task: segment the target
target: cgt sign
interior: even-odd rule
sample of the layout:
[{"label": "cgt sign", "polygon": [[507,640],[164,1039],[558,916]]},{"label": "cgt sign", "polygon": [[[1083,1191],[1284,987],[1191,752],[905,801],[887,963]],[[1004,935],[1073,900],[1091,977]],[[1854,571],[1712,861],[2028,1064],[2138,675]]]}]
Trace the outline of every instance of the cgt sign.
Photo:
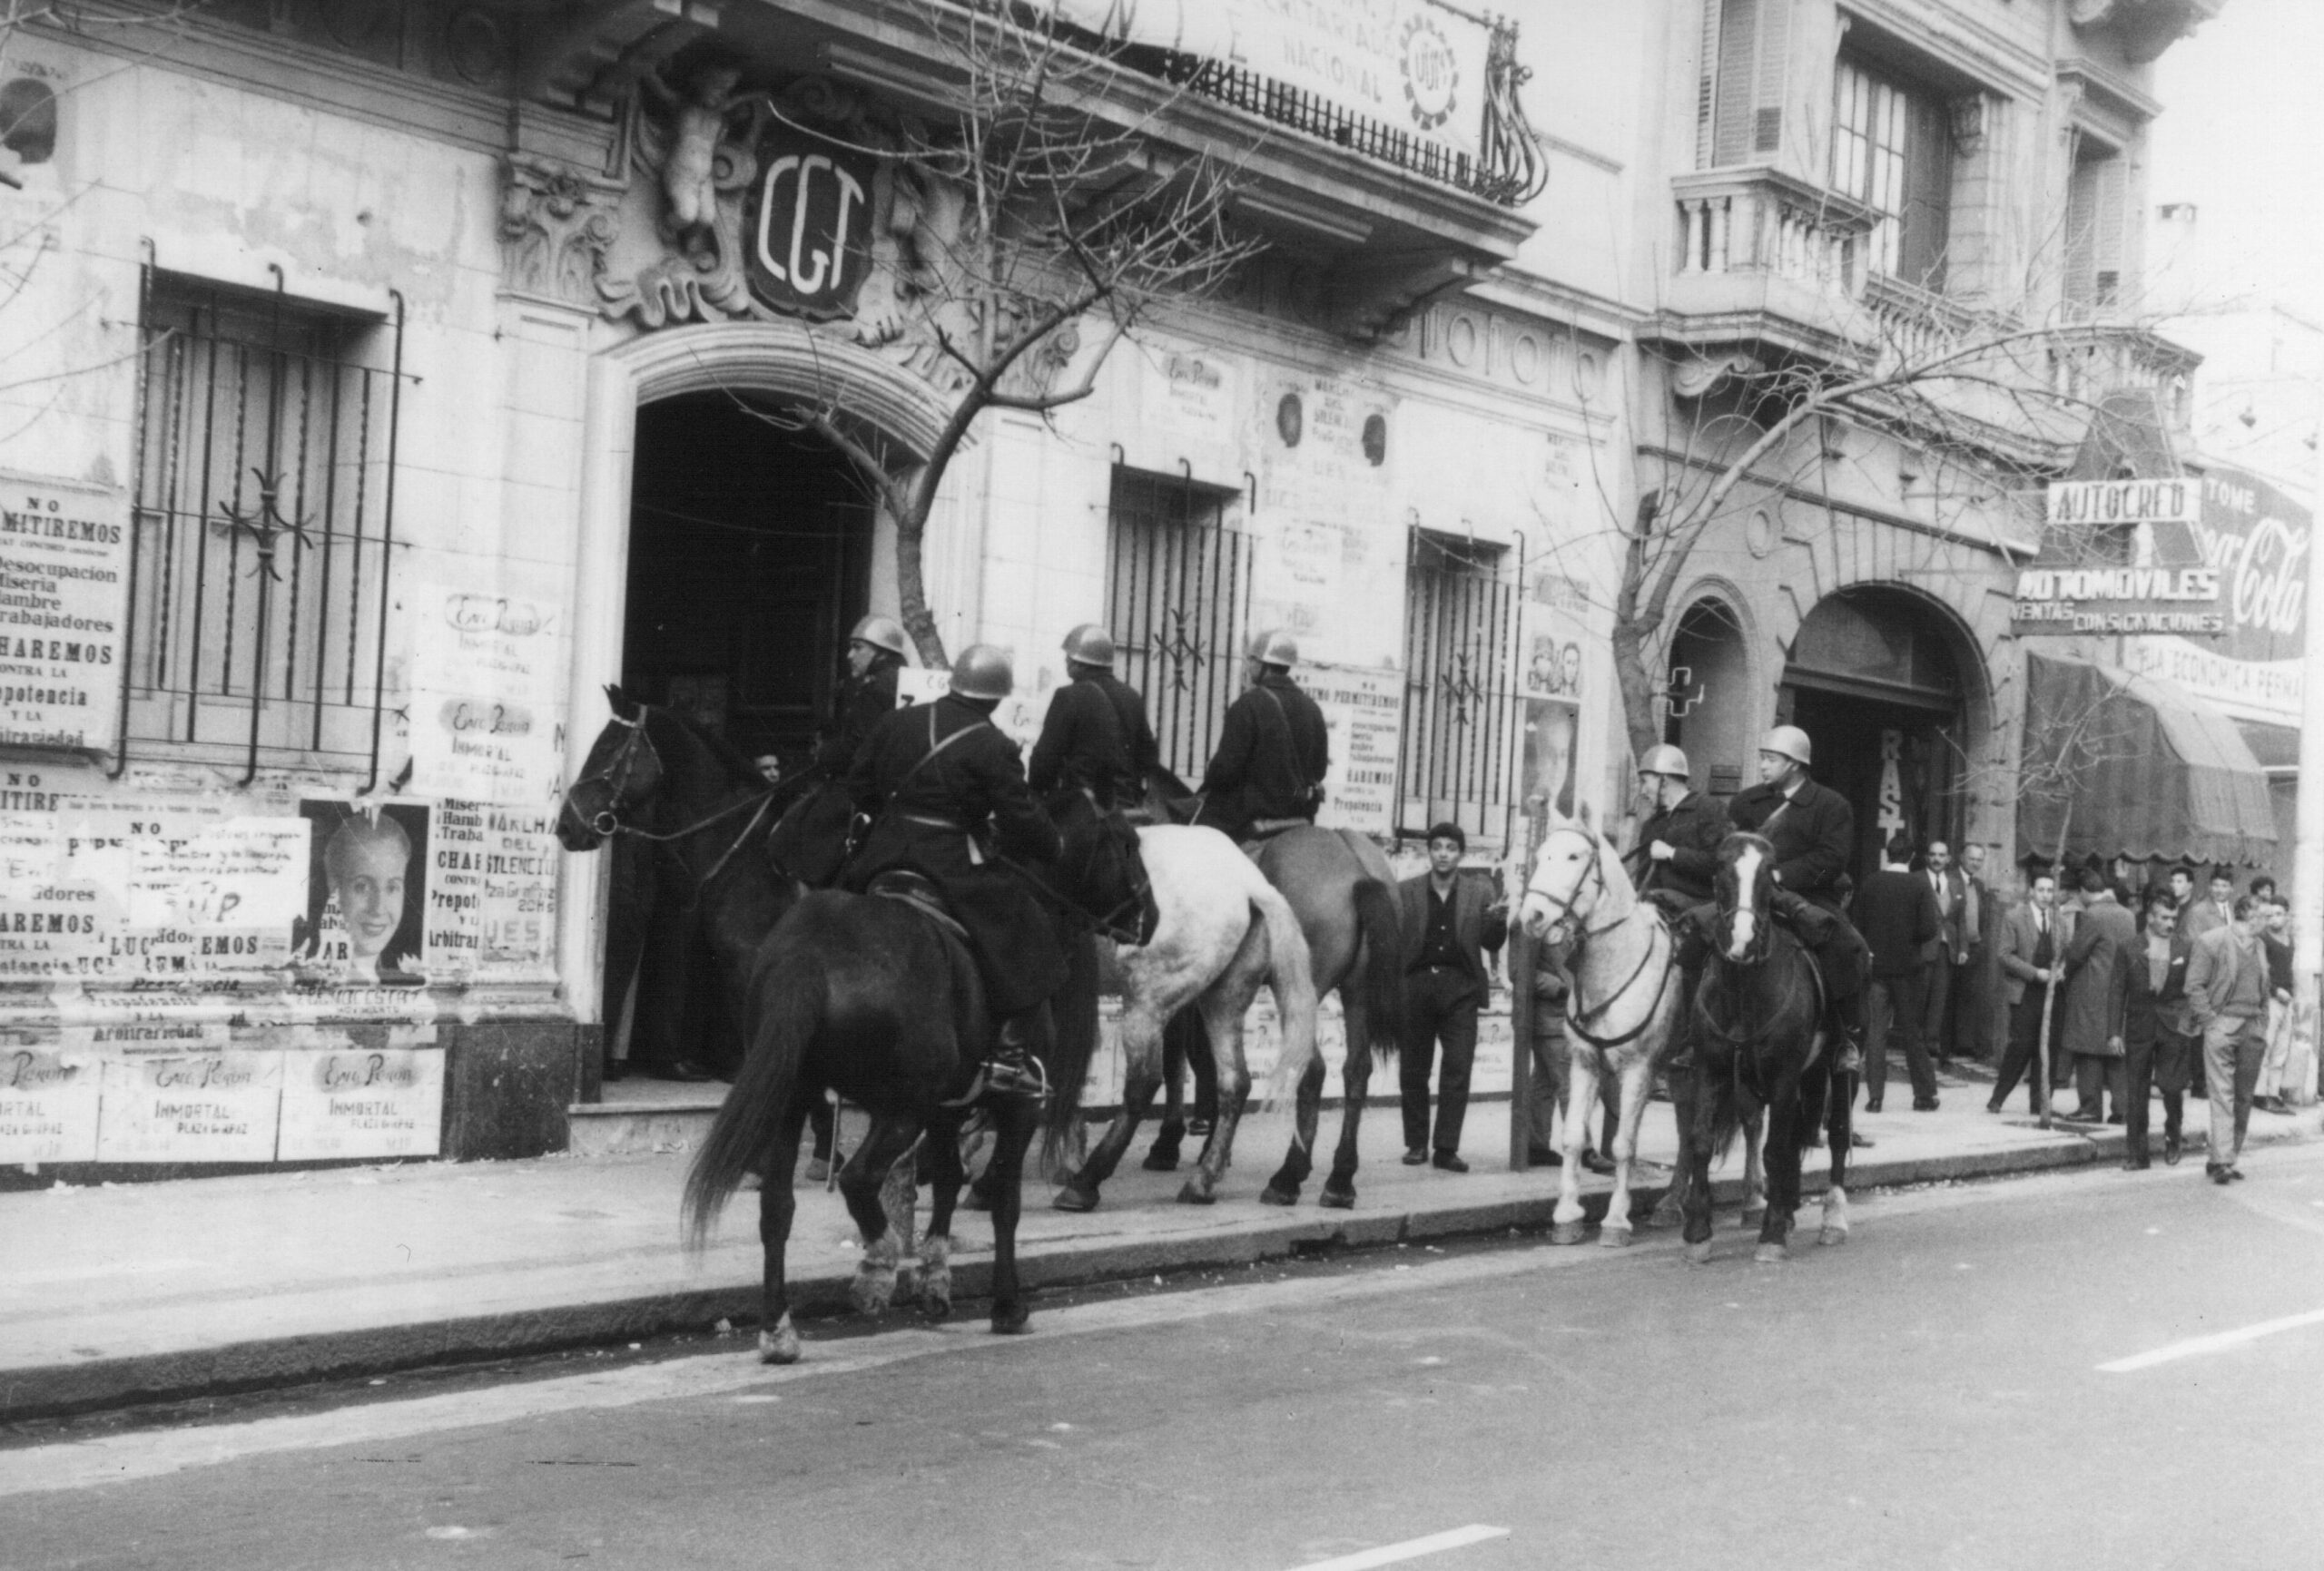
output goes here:
[{"label": "cgt sign", "polygon": [[829,143],[778,126],[760,144],[760,173],[751,189],[744,213],[745,271],[753,294],[767,308],[784,314],[820,319],[849,316],[869,269],[874,172],[871,159],[857,157]]}]

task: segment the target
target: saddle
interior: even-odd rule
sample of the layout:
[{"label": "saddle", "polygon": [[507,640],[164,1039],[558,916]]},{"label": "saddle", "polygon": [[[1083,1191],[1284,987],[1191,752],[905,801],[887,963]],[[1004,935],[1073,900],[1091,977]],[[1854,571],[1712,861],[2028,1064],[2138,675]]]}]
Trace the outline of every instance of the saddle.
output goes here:
[{"label": "saddle", "polygon": [[968,930],[951,913],[936,884],[920,873],[905,869],[893,869],[874,876],[867,888],[867,896],[903,901],[931,919],[963,946],[969,943]]}]

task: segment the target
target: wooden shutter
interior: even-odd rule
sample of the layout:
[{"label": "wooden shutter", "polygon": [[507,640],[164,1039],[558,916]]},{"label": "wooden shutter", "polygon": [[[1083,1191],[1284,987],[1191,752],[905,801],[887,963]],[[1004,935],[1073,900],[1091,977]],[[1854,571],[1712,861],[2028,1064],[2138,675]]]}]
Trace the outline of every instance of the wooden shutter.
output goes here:
[{"label": "wooden shutter", "polygon": [[1942,289],[1949,235],[1952,165],[1950,115],[1946,104],[1931,94],[1905,93],[1905,123],[1904,182],[1898,209],[1901,228],[1897,273],[1907,282],[1932,290]]},{"label": "wooden shutter", "polygon": [[1713,164],[1728,166],[1779,152],[1782,147],[1793,0],[1725,0],[1720,8],[1710,142]]},{"label": "wooden shutter", "polygon": [[2076,162],[2070,182],[2064,250],[2065,297],[2073,303],[2093,308],[2116,304],[2121,298],[2127,259],[2128,221],[2128,172],[2125,159],[2109,152]]}]

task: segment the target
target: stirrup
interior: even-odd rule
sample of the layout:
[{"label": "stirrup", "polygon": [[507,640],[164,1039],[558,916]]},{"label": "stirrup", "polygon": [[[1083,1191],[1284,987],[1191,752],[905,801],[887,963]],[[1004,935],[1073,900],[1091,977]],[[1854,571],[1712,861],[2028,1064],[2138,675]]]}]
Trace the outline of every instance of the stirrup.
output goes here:
[{"label": "stirrup", "polygon": [[1022,1097],[1045,1105],[1050,1094],[1045,1065],[1039,1060],[1029,1056],[1021,1057],[989,1056],[979,1067],[981,1095]]}]

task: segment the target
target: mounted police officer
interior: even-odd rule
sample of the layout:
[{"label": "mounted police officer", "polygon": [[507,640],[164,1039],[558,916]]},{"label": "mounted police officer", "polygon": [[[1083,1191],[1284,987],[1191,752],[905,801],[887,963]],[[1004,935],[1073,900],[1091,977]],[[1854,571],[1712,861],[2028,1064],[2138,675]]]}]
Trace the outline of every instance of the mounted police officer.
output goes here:
[{"label": "mounted police officer", "polygon": [[1259,633],[1249,645],[1249,683],[1226,712],[1216,748],[1201,783],[1204,804],[1195,822],[1215,827],[1239,840],[1315,820],[1323,800],[1323,783],[1329,762],[1328,730],[1321,710],[1288,674],[1299,657],[1296,643],[1288,632],[1278,629]]},{"label": "mounted police officer", "polygon": [[1712,901],[1719,846],[1730,831],[1727,811],[1717,800],[1693,790],[1687,755],[1676,746],[1662,745],[1649,749],[1638,771],[1640,802],[1648,814],[1640,824],[1635,847],[1625,859],[1639,892],[1676,916]]},{"label": "mounted police officer", "polygon": [[898,622],[883,615],[867,614],[860,619],[849,634],[845,655],[848,672],[834,708],[833,722],[812,760],[812,767],[826,778],[842,779],[847,774],[864,740],[897,706],[898,672],[904,663],[907,647],[905,631]]},{"label": "mounted police officer", "polygon": [[1047,869],[1060,854],[1059,836],[1031,795],[1017,745],[991,722],[992,711],[1013,689],[1013,672],[1004,651],[980,643],[966,649],[953,663],[950,692],[932,703],[893,712],[874,729],[854,761],[848,782],[856,808],[875,820],[863,844],[842,874],[842,887],[861,893],[881,873],[909,870],[934,882],[969,938],[992,1013],[1000,1022],[998,1045],[986,1067],[990,1091],[1039,1096],[1045,1087],[1027,1048],[1049,1028],[1045,1004],[1068,977],[1068,961],[1052,919],[1035,898],[1027,880],[996,858]]},{"label": "mounted police officer", "polygon": [[1070,681],[1052,695],[1041,733],[1031,753],[1028,774],[1032,790],[1046,802],[1059,791],[1084,790],[1100,811],[1141,810],[1150,772],[1158,762],[1158,749],[1139,692],[1112,674],[1116,646],[1108,630],[1095,623],[1083,623],[1068,634],[1063,645]]},{"label": "mounted police officer", "polygon": [[847,784],[849,772],[866,738],[897,708],[898,672],[903,664],[906,646],[904,629],[891,618],[866,614],[852,628],[846,647],[847,675],[835,702],[832,719],[800,784],[802,790],[770,833],[764,852],[778,872],[816,889],[830,886],[843,862],[853,810]]},{"label": "mounted police officer", "polygon": [[1775,861],[1775,909],[1815,955],[1825,980],[1832,1020],[1848,1045],[1841,1067],[1851,1072],[1860,1070],[1865,1045],[1864,991],[1870,953],[1845,913],[1852,885],[1846,871],[1854,840],[1853,811],[1845,797],[1808,778],[1813,749],[1807,734],[1797,726],[1779,725],[1765,734],[1758,752],[1759,783],[1737,793],[1728,809],[1735,829],[1759,834],[1772,842]]}]

